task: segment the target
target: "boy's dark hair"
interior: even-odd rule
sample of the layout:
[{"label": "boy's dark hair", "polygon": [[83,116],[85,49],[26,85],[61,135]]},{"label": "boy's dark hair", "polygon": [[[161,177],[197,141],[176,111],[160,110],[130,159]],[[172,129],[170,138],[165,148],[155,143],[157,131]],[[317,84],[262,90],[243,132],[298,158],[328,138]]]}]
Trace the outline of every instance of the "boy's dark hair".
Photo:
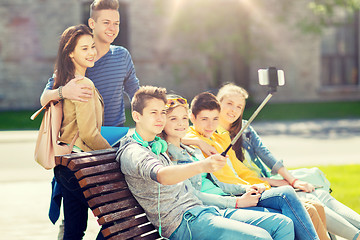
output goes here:
[{"label": "boy's dark hair", "polygon": [[135,111],[141,113],[139,114],[143,114],[143,110],[146,106],[146,102],[151,99],[155,98],[161,100],[166,104],[167,103],[166,90],[167,89],[153,86],[141,86],[137,92],[134,95],[132,99],[131,104],[132,111]]},{"label": "boy's dark hair", "polygon": [[220,105],[216,97],[211,93],[207,92],[203,92],[194,97],[194,98],[191,103],[191,107],[190,108],[191,112],[195,117],[196,118],[199,113],[203,110],[218,110],[220,113]]},{"label": "boy's dark hair", "polygon": [[94,0],[90,6],[90,17],[96,21],[97,20],[97,16],[96,11],[105,10],[109,10],[107,9],[114,10],[119,10],[119,1],[117,0]]}]

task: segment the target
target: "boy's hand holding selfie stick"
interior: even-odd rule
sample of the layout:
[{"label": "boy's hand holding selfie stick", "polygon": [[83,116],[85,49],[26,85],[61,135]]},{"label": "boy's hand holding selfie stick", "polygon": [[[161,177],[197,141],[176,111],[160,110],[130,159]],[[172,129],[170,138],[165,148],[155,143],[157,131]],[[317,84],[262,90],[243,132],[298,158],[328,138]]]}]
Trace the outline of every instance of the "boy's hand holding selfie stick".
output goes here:
[{"label": "boy's hand holding selfie stick", "polygon": [[236,142],[244,131],[250,124],[258,114],[265,105],[270,99],[272,97],[273,93],[277,91],[277,86],[283,86],[285,83],[285,79],[283,70],[278,70],[274,67],[270,67],[267,69],[258,69],[259,84],[265,86],[269,86],[270,88],[267,96],[253,114],[248,121],[237,134],[223,153],[221,153],[222,156],[226,156],[226,155],[229,150]]},{"label": "boy's hand holding selfie stick", "polygon": [[226,157],[219,154],[215,154],[206,158],[205,161],[201,161],[203,164],[203,168],[204,166],[203,172],[212,173],[210,172],[215,172],[219,170],[225,166],[227,159],[226,161]]}]

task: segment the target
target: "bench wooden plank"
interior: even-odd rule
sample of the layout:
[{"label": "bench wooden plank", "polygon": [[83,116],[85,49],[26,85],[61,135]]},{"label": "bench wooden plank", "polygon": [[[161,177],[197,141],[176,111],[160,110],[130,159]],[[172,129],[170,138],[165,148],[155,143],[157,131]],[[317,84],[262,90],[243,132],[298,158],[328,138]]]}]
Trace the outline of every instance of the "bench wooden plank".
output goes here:
[{"label": "bench wooden plank", "polygon": [[[113,148],[109,149],[101,150],[86,152],[75,153],[59,156],[61,157],[57,159],[57,155],[55,158],[56,165],[59,165],[68,166],[68,163],[73,160],[79,158],[83,158],[87,156],[92,157],[96,157],[98,156],[112,154],[113,152],[114,156],[115,156],[117,149]],[[115,159],[115,158],[116,157],[112,158]],[[60,162],[58,161],[61,160]]]},{"label": "bench wooden plank", "polygon": [[[75,171],[79,170],[81,168],[92,166],[94,161],[96,160],[98,164],[102,164],[114,162],[116,155],[115,153],[112,153],[108,155],[90,156],[86,158],[79,158],[73,159],[70,161],[69,161],[67,166],[70,170]],[[62,162],[66,162],[67,161],[66,157],[65,160],[63,157]]]},{"label": "bench wooden plank", "polygon": [[[121,232],[122,233],[118,235],[122,235],[126,238],[124,239],[128,239],[129,235],[129,234],[133,234],[131,230],[136,230],[134,231],[138,232],[138,228],[131,228],[134,227],[139,226],[148,222],[148,220],[145,215],[146,214],[143,214],[136,218],[135,217],[127,218],[126,221],[120,223],[115,225],[111,226],[104,230],[102,232],[105,237],[109,236],[115,233]],[[120,231],[125,230],[129,228],[129,231],[123,232]],[[129,237],[133,237],[135,235],[132,235]],[[146,232],[142,232],[141,234],[145,233]],[[155,228],[152,225],[153,229]]]},{"label": "bench wooden plank", "polygon": [[132,196],[131,192],[128,189],[117,192],[108,194],[107,194],[97,197],[88,200],[88,204],[90,208],[93,208],[103,204],[106,203],[112,202],[130,196]]},{"label": "bench wooden plank", "polygon": [[[148,240],[152,240],[159,239],[159,235],[158,233],[151,224],[149,225],[144,225],[135,227],[128,232],[121,233],[117,235],[110,237],[109,240],[120,240],[129,239]],[[144,235],[147,233],[152,231],[155,231],[148,235]]]},{"label": "bench wooden plank", "polygon": [[89,176],[103,173],[113,171],[117,171],[121,168],[120,167],[118,162],[113,162],[106,164],[102,164],[95,166],[84,168],[81,169],[76,172],[75,175],[78,178],[76,179],[81,179],[87,176]]},{"label": "bench wooden plank", "polygon": [[134,237],[133,236],[133,240],[151,240],[160,239],[159,233],[155,230],[146,229],[148,230],[145,231],[148,231],[145,236],[142,235]]},{"label": "bench wooden plank", "polygon": [[101,225],[103,225],[109,222],[113,222],[127,217],[139,215],[145,211],[142,208],[138,207],[132,207],[134,208],[127,209],[120,212],[111,213],[103,216],[98,219],[98,223]]},{"label": "bench wooden plank", "polygon": [[84,191],[85,198],[88,198],[100,195],[100,194],[104,194],[109,192],[113,192],[118,190],[127,188],[127,185],[125,181],[121,181],[119,182],[115,182],[98,186],[92,187]]},{"label": "bench wooden plank", "polygon": [[94,209],[93,212],[95,216],[100,217],[111,212],[112,212],[126,208],[129,206],[131,206],[138,205],[137,201],[133,198],[128,198],[130,199],[123,200],[120,202],[116,202],[109,204],[105,204],[107,205],[100,206]]},{"label": "bench wooden plank", "polygon": [[120,173],[120,169],[118,172],[108,173],[103,174],[85,178],[84,178],[78,182],[83,189],[86,185],[86,187],[90,187],[95,185],[97,184],[111,182],[117,180],[123,180],[124,178],[122,174]]}]

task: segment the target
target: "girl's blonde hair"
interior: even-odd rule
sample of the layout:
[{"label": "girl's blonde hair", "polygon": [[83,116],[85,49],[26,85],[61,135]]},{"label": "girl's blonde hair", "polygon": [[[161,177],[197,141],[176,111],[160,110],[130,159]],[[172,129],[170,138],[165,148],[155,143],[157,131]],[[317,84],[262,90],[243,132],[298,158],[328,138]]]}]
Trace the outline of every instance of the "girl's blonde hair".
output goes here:
[{"label": "girl's blonde hair", "polygon": [[243,88],[234,84],[235,83],[226,83],[226,84],[222,86],[219,90],[217,95],[217,99],[218,99],[220,103],[226,95],[234,94],[238,94],[242,95],[245,99],[248,99],[249,95],[247,91]]},{"label": "girl's blonde hair", "polygon": [[[244,99],[248,99],[249,95],[247,91],[243,88],[232,83],[227,83],[219,89],[217,96],[218,101],[221,102],[224,98],[225,97],[232,94],[237,94],[241,95]],[[229,131],[229,133],[232,140],[241,129],[242,127],[242,121],[243,115],[241,114],[237,120],[231,124]],[[236,143],[232,147],[235,152],[238,159],[243,162],[244,160],[244,155],[242,149],[242,138],[239,138]]]}]

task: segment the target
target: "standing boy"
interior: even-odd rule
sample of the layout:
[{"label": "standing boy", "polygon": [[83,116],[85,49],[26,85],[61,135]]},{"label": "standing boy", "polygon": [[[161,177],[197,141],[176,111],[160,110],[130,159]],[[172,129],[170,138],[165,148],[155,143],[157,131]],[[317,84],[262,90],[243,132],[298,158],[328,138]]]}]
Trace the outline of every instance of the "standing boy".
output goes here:
[{"label": "standing boy", "polygon": [[[94,82],[95,86],[99,91],[103,98],[105,107],[104,126],[122,126],[125,121],[124,93],[131,99],[139,87],[139,81],[136,75],[134,65],[130,54],[124,47],[112,45],[111,44],[119,34],[120,19],[119,8],[119,4],[118,0],[94,0],[90,7],[90,17],[88,21],[89,27],[93,30],[95,46],[97,51],[96,61],[94,67],[88,68],[85,75]],[[87,86],[75,83],[80,79],[75,77],[66,85],[57,89],[53,89],[54,78],[50,78],[45,88],[40,100],[42,105],[46,104],[49,100],[59,100],[65,98],[82,101],[87,101],[83,99],[89,97],[91,93]]]},{"label": "standing boy", "polygon": [[[139,87],[139,81],[136,75],[134,65],[129,52],[124,47],[111,45],[119,33],[120,19],[118,0],[94,0],[90,6],[90,17],[88,20],[88,26],[92,29],[97,53],[94,66],[86,70],[86,77],[91,79],[102,96],[104,101],[104,126],[123,126],[125,120],[124,93],[131,99]],[[83,78],[76,77],[70,81],[64,86],[53,90],[54,78],[50,78],[44,90],[40,100],[43,106],[50,100],[60,100],[65,98],[73,100],[86,101],[91,97],[92,91],[87,85],[76,83]],[[59,216],[60,210],[62,191],[68,191],[61,188],[59,184],[53,178],[52,187],[52,200],[50,205],[49,216],[54,225]],[[72,194],[78,199],[73,203],[87,207],[86,201],[78,183],[74,181],[74,190]],[[83,234],[87,225],[87,210],[85,216],[80,219],[73,220],[81,223],[82,227],[77,229]],[[71,171],[68,171],[66,179],[68,181],[75,177]],[[61,238],[62,231],[60,231],[59,238]],[[99,240],[103,234],[99,234]]]},{"label": "standing boy", "polygon": [[[143,85],[132,98],[132,117],[136,124],[135,133],[131,136],[127,136],[121,140],[116,160],[120,162],[121,170],[125,176],[126,181],[131,192],[145,211],[150,222],[159,229],[159,233],[164,237],[172,239],[272,239],[271,235],[293,236],[292,222],[286,218],[282,218],[277,215],[264,215],[259,218],[249,214],[249,210],[235,209],[220,210],[215,207],[205,207],[185,185],[183,181],[197,174],[216,171],[222,168],[227,159],[218,154],[209,157],[202,161],[183,165],[173,165],[166,153],[167,143],[155,135],[161,133],[165,125],[166,117],[166,89]],[[275,220],[279,224],[273,224]],[[274,226],[269,229],[269,225]]]}]

